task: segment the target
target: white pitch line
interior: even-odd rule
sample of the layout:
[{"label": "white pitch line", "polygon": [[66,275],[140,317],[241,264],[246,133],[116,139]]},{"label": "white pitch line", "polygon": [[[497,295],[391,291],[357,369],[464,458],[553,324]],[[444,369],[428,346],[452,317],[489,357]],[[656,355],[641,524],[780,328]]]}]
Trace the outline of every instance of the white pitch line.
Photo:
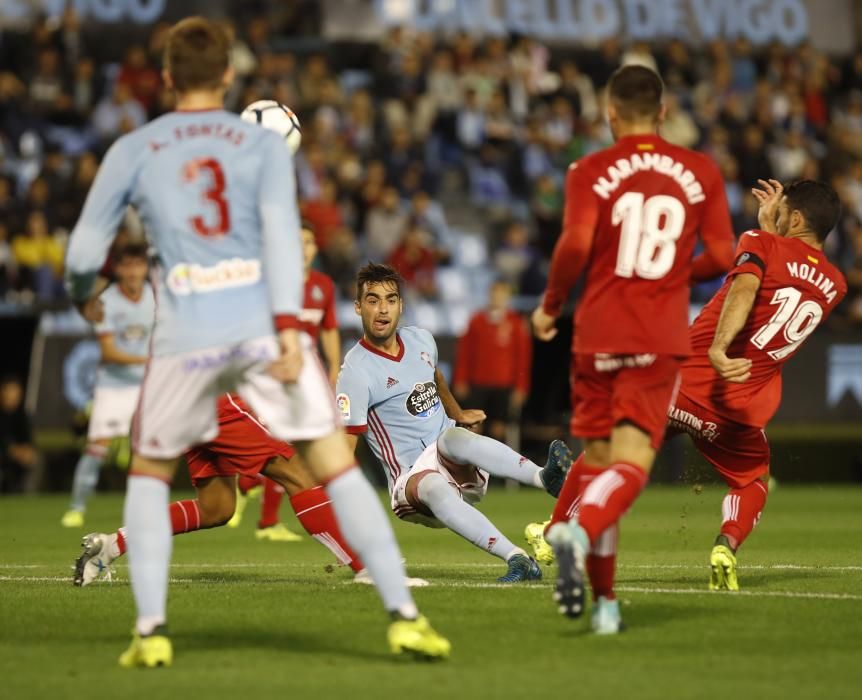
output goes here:
[{"label": "white pitch line", "polygon": [[[745,590],[736,592],[717,593],[700,588],[656,588],[623,585],[615,587],[617,591],[625,593],[638,593],[654,595],[699,595],[732,599],[736,597],[752,597],[847,601],[862,601],[862,595],[846,593],[822,592],[768,591]],[[515,591],[526,590],[548,592],[550,586],[532,584],[524,586],[491,582],[429,582],[429,588],[501,589]],[[226,581],[220,578],[196,579],[171,577],[170,583],[179,584],[248,586],[261,584],[261,580],[237,581]],[[0,582],[53,583],[71,584],[71,577],[0,576]],[[354,585],[349,580],[326,582],[335,585]],[[128,584],[128,579],[115,577],[113,582],[124,585]],[[99,586],[111,585],[111,582],[98,582]],[[271,583],[279,583],[277,579]]]},{"label": "white pitch line", "polygon": [[[269,562],[253,563],[173,563],[170,568],[207,569],[244,569],[248,568],[269,569],[292,569],[314,567],[327,564],[303,562],[287,561],[280,563]],[[780,563],[765,565],[738,565],[738,570],[746,571],[755,570],[833,571],[837,572],[854,571],[862,571],[862,565],[805,565]],[[502,564],[490,563],[469,562],[439,563],[407,563],[408,569],[434,569],[442,567],[458,569],[499,569]],[[708,564],[701,565],[680,563],[674,564],[635,564],[619,563],[618,569],[651,570],[685,570],[701,572],[709,568]],[[37,569],[58,569],[57,564],[7,564],[0,562],[0,570]],[[113,566],[128,567],[126,563],[118,563]]]}]

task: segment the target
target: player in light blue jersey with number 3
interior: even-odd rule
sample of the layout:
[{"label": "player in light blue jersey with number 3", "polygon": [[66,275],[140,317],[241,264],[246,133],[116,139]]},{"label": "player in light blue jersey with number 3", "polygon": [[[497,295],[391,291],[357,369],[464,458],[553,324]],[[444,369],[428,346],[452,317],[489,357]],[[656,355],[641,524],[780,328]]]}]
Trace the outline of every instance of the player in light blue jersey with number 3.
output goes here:
[{"label": "player in light blue jersey with number 3", "polygon": [[328,380],[315,356],[309,336],[298,332],[302,298],[303,271],[292,155],[278,135],[222,110],[223,94],[233,79],[227,38],[215,23],[191,17],[173,26],[167,41],[163,78],[177,95],[177,110],[118,140],[107,153],[70,240],[67,258],[67,281],[71,296],[87,318],[99,316],[99,300],[93,297],[93,283],[127,204],[137,209],[158,256],[156,283],[157,307],[152,349],[133,426],[133,455],[124,514],[131,579],[138,615],[132,646],[119,658],[123,667],[170,665],[174,653],[165,628],[171,529],[168,511],[169,487],[179,456],[193,445],[211,440],[217,435],[216,398],[222,391],[238,391],[275,436],[293,443],[317,481],[325,485],[345,537],[364,562],[392,618],[388,637],[391,650],[429,657],[447,657],[450,645],[420,616],[405,584],[401,556],[388,520],[370,484],[362,476],[345,439]]},{"label": "player in light blue jersey with number 3", "polygon": [[525,551],[512,543],[474,506],[485,494],[489,474],[542,488],[556,498],[571,462],[571,453],[561,440],[552,441],[544,469],[497,441],[474,433],[458,425],[471,427],[485,420],[483,411],[463,410],[452,395],[439,368],[436,343],[429,332],[416,327],[397,328],[402,308],[399,274],[391,266],[370,264],[358,271],[355,306],[362,320],[363,338],[347,353],[337,383],[337,400],[353,446],[361,433],[386,473],[393,511],[399,518],[431,527],[447,527],[478,547],[507,562],[508,570],[498,581],[511,584],[541,578],[541,570]]}]

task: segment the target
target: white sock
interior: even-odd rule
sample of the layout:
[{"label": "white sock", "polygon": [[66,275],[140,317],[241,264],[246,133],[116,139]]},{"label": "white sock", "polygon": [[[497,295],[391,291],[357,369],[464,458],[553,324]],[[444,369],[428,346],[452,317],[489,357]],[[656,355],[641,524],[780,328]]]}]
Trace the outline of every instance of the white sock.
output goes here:
[{"label": "white sock", "polygon": [[98,483],[100,470],[107,455],[107,449],[101,445],[90,445],[80,457],[76,465],[73,481],[70,509],[81,512],[85,510],[87,501],[95,489]]},{"label": "white sock", "polygon": [[417,492],[419,499],[444,525],[476,546],[506,561],[513,555],[524,552],[504,536],[485,515],[472,506],[463,501],[458,493],[440,473],[430,472],[419,481]]},{"label": "white sock", "polygon": [[418,611],[405,582],[405,573],[400,552],[389,520],[375,492],[358,468],[352,468],[333,479],[326,486],[326,492],[330,499],[341,531],[346,541],[364,564],[388,612],[397,612],[408,620],[418,617]]},{"label": "white sock", "polygon": [[142,635],[150,634],[156,626],[166,623],[166,609],[169,567],[172,549],[172,530],[169,512],[169,484],[155,477],[132,474],[128,479],[124,513],[125,534],[131,582],[138,614],[136,629]]},{"label": "white sock", "polygon": [[541,468],[506,445],[491,438],[473,433],[463,428],[454,427],[446,430],[438,437],[437,444],[439,453],[444,457],[456,462],[473,465],[497,477],[513,479],[524,484],[544,488],[540,476]]}]

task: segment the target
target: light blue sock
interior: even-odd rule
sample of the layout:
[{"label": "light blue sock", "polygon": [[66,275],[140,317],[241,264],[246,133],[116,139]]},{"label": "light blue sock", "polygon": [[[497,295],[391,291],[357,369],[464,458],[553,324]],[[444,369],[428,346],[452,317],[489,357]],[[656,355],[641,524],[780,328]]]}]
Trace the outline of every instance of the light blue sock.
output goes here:
[{"label": "light blue sock", "polygon": [[341,474],[329,482],[325,488],[330,499],[341,531],[350,547],[355,550],[370,575],[387,611],[400,613],[404,617],[410,619],[417,617],[417,609],[405,582],[405,574],[400,552],[391,525],[375,492],[358,468],[353,468]]},{"label": "light blue sock", "polygon": [[456,491],[440,473],[430,472],[423,476],[418,486],[417,493],[421,502],[448,528],[481,549],[506,561],[515,553],[525,553],[505,537],[484,514],[464,501]]},{"label": "light blue sock", "polygon": [[170,485],[156,477],[131,475],[128,479],[124,513],[125,535],[132,587],[137,609],[136,630],[143,635],[150,634],[155,627],[166,622],[166,608],[169,570],[172,548],[172,530],[169,512]]},{"label": "light blue sock", "polygon": [[87,450],[81,455],[75,468],[70,505],[70,509],[83,512],[86,508],[86,503],[98,484],[100,470],[106,458],[107,449],[100,445],[88,446]]},{"label": "light blue sock", "polygon": [[489,437],[479,435],[460,427],[454,427],[446,430],[438,437],[437,446],[440,453],[445,457],[453,461],[473,465],[497,477],[512,479],[524,484],[544,488],[540,476],[541,468],[506,445]]}]

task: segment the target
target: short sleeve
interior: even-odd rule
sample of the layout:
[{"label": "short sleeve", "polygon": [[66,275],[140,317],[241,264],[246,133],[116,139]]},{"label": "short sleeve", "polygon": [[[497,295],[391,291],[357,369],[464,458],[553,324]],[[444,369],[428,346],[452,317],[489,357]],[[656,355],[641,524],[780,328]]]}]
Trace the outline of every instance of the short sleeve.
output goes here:
[{"label": "short sleeve", "polygon": [[105,336],[115,334],[117,330],[114,316],[111,310],[111,304],[110,297],[112,293],[112,289],[110,286],[102,296],[102,300],[104,305],[104,316],[102,321],[94,324],[94,330],[98,336]]},{"label": "short sleeve", "polygon": [[431,355],[433,367],[436,369],[438,365],[438,349],[433,335],[428,330],[417,328],[418,335],[419,335],[423,345]]},{"label": "short sleeve", "polygon": [[365,374],[346,362],[345,362],[338,377],[336,387],[336,403],[347,431],[353,434],[365,433],[367,429],[367,416],[370,399],[370,388]]},{"label": "short sleeve", "polygon": [[768,238],[771,234],[759,231],[751,230],[743,233],[737,245],[734,264],[727,277],[731,277],[745,273],[753,274],[761,280],[765,274],[768,255]]}]

